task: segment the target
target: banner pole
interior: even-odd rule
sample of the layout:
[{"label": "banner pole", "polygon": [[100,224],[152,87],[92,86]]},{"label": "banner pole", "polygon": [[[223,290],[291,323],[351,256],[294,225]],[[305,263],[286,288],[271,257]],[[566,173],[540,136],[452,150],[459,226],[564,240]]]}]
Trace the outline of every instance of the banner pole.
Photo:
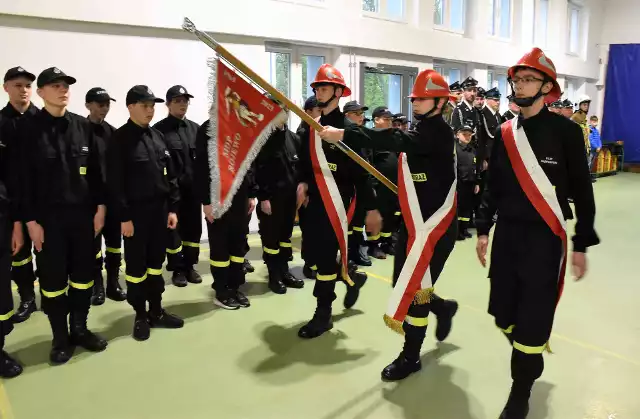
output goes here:
[{"label": "banner pole", "polygon": [[[322,131],[323,127],[295,104],[271,85],[259,75],[232,54],[220,44],[207,34],[197,29],[194,23],[186,17],[181,28],[195,35],[203,42],[215,51],[232,65],[275,98],[303,120],[312,128],[317,131]],[[383,175],[368,162],[344,143],[338,142],[337,147],[388,188],[395,193],[397,193],[397,186]]]}]

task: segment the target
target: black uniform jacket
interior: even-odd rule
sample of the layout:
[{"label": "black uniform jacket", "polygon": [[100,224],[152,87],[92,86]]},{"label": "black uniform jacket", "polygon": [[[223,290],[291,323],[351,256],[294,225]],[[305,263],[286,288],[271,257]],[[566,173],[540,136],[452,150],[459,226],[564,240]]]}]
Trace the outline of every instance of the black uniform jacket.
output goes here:
[{"label": "black uniform jacket", "polygon": [[503,120],[506,121],[510,120],[517,116],[517,115],[512,112],[509,110],[507,110],[502,116]]},{"label": "black uniform jacket", "polygon": [[481,115],[483,128],[484,129],[483,142],[479,144],[477,155],[478,169],[480,169],[483,161],[489,161],[491,150],[493,146],[494,136],[495,131],[504,121],[501,115],[497,112],[494,114],[492,110],[486,106],[480,111]]},{"label": "black uniform jacket", "polygon": [[270,136],[256,158],[255,167],[255,178],[257,186],[258,199],[262,201],[272,199],[274,195],[280,191],[295,190],[297,183],[297,164],[299,159],[298,152],[300,142],[296,134],[289,130],[286,125],[281,129],[276,129]]},{"label": "black uniform jacket", "polygon": [[455,177],[455,167],[454,162],[455,142],[452,130],[440,114],[418,122],[414,130],[404,131],[397,129],[370,129],[362,127],[350,126],[345,129],[344,140],[358,147],[369,147],[380,150],[387,150],[406,153],[409,166],[424,220],[428,219],[445,201]]},{"label": "black uniform jacket", "polygon": [[175,173],[182,191],[190,191],[193,189],[196,154],[196,136],[199,128],[198,124],[187,119],[179,119],[170,115],[153,126],[153,127],[163,133],[173,159]]},{"label": "black uniform jacket", "polygon": [[111,211],[115,212],[116,217],[122,222],[131,221],[131,207],[156,201],[163,200],[167,201],[169,212],[176,212],[180,197],[177,180],[173,167],[173,163],[166,143],[163,134],[151,127],[142,127],[129,120],[126,124],[116,130],[111,139],[107,151],[107,182],[110,194]]},{"label": "black uniform jacket", "polygon": [[90,208],[105,204],[106,191],[102,166],[96,139],[89,121],[82,116],[66,111],[62,117],[54,117],[44,109],[28,119],[22,119],[18,126],[20,146],[20,163],[22,216],[25,222],[38,220],[55,208],[66,206],[86,206]]},{"label": "black uniform jacket", "polygon": [[[354,189],[357,196],[357,204],[367,211],[377,208],[376,201],[372,183],[368,173],[342,151],[338,149],[335,145],[323,142],[322,147],[338,188],[343,199],[353,196]],[[299,182],[308,183],[308,195],[311,201],[317,201],[321,199],[314,175],[310,151],[310,127],[300,130],[301,149],[298,176]],[[320,124],[324,126],[332,126],[338,128],[355,125],[347,119],[341,111],[337,108],[327,114],[323,114],[320,119]],[[349,140],[345,140],[345,144],[357,151],[364,147],[370,148],[370,146],[361,144],[357,145],[350,144]]]},{"label": "black uniform jacket", "polygon": [[451,119],[451,125],[455,134],[456,130],[466,125],[474,129],[474,134],[472,138],[472,145],[477,148],[479,145],[486,144],[486,134],[480,110],[470,105],[463,100],[454,110]]},{"label": "black uniform jacket", "polygon": [[[599,239],[594,229],[595,205],[592,186],[584,148],[582,131],[578,125],[563,117],[549,112],[545,106],[538,115],[528,118],[518,117],[530,143],[534,153],[546,175],[554,187],[565,219],[573,219],[573,214],[568,201],[569,196],[573,197],[577,220],[573,242],[575,251],[584,252],[587,247],[598,244]],[[494,214],[498,213],[499,219],[503,219],[544,224],[542,218],[530,202],[517,180],[503,142],[501,130],[497,128],[488,171],[487,185],[482,196],[482,201],[476,223],[479,235],[487,235],[492,227]]]},{"label": "black uniform jacket", "polygon": [[95,123],[90,120],[90,125],[93,131],[96,141],[96,146],[98,150],[101,160],[102,167],[104,167],[103,173],[105,182],[106,182],[106,153],[107,147],[111,138],[113,134],[117,129],[105,121],[103,121],[100,123]]},{"label": "black uniform jacket", "polygon": [[456,143],[457,162],[458,182],[476,182],[476,151],[470,143],[465,145],[458,141]]}]

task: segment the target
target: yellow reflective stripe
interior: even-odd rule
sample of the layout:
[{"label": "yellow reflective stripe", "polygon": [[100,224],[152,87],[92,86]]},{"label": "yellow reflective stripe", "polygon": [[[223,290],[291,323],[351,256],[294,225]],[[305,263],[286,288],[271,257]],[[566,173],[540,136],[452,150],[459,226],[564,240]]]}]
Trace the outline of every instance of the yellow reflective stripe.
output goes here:
[{"label": "yellow reflective stripe", "polygon": [[426,327],[428,324],[428,317],[418,317],[406,316],[404,321],[409,324],[413,326],[420,327]]},{"label": "yellow reflective stripe", "polygon": [[96,255],[96,259],[98,259],[102,257],[102,251],[99,251]]},{"label": "yellow reflective stripe", "polygon": [[542,354],[545,350],[547,346],[547,344],[540,346],[535,347],[531,346],[524,345],[514,341],[513,344],[513,348],[527,354]]},{"label": "yellow reflective stripe", "polygon": [[230,261],[228,260],[224,261],[220,261],[210,260],[210,262],[211,266],[216,267],[227,267],[230,265]]},{"label": "yellow reflective stripe", "polygon": [[200,248],[200,243],[191,242],[183,241],[182,244],[184,246],[198,248]]},{"label": "yellow reflective stripe", "polygon": [[402,214],[400,213],[402,212],[398,211],[394,213],[395,216],[399,216]]},{"label": "yellow reflective stripe", "polygon": [[348,231],[348,235],[352,235],[353,233],[353,231]]},{"label": "yellow reflective stripe", "polygon": [[147,274],[152,275],[154,275],[159,276],[157,275],[162,275],[162,270],[161,268],[159,269],[148,268],[147,270]]},{"label": "yellow reflective stripe", "polygon": [[311,270],[316,271],[317,271],[317,265],[314,265],[310,267]]},{"label": "yellow reflective stripe", "polygon": [[461,221],[470,221],[470,218],[464,217],[458,217],[458,220]]},{"label": "yellow reflective stripe", "polygon": [[73,288],[83,290],[89,289],[94,286],[94,282],[93,280],[88,283],[78,283],[70,281],[69,280],[69,285]]},{"label": "yellow reflective stripe", "polygon": [[280,247],[288,248],[292,248],[292,244],[287,242],[280,242]]},{"label": "yellow reflective stripe", "polygon": [[176,254],[182,251],[182,245],[175,249],[171,249],[167,248],[166,251],[167,253],[172,254]]},{"label": "yellow reflective stripe", "polygon": [[69,287],[70,286],[68,286],[64,288],[64,289],[56,291],[46,291],[41,288],[40,290],[43,296],[49,298],[54,298],[63,295],[68,291]]},{"label": "yellow reflective stripe", "polygon": [[236,263],[244,263],[245,259],[244,257],[232,256],[230,256],[230,261]]},{"label": "yellow reflective stripe", "polygon": [[13,315],[14,314],[14,310],[12,310],[5,314],[0,314],[0,321],[6,321],[10,319]]},{"label": "yellow reflective stripe", "polygon": [[325,275],[317,274],[317,280],[322,281],[329,281],[336,280],[337,278],[337,274]]},{"label": "yellow reflective stripe", "polygon": [[272,249],[265,247],[263,247],[264,252],[275,255],[275,254],[279,254],[280,250],[281,249]]},{"label": "yellow reflective stripe", "polygon": [[380,238],[380,234],[376,234],[378,235],[370,236],[368,234],[367,239],[371,241],[378,240]]},{"label": "yellow reflective stripe", "polygon": [[140,283],[147,279],[147,273],[146,273],[141,277],[136,277],[128,275],[125,276],[125,280],[128,282],[135,283]]},{"label": "yellow reflective stripe", "polygon": [[499,328],[501,327],[497,326],[502,332],[506,334],[510,334],[512,333],[515,326],[516,325],[510,325],[507,329]]},{"label": "yellow reflective stripe", "polygon": [[82,165],[79,169],[80,176],[81,175],[86,175],[87,171],[87,168],[83,166]]},{"label": "yellow reflective stripe", "polygon": [[12,264],[13,267],[18,267],[23,266],[31,262],[33,259],[32,255],[20,261],[13,261]]},{"label": "yellow reflective stripe", "polygon": [[380,236],[384,238],[387,238],[392,236],[392,233],[380,233]]},{"label": "yellow reflective stripe", "polygon": [[362,232],[364,231],[364,227],[353,227],[353,230],[356,231]]},{"label": "yellow reflective stripe", "polygon": [[120,248],[115,248],[107,247],[106,250],[107,253],[121,254],[121,252],[122,252]]}]

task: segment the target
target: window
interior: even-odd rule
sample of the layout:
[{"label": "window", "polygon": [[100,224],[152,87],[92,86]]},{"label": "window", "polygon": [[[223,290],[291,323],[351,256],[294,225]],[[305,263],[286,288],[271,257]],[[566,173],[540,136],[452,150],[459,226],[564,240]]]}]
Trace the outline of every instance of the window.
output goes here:
[{"label": "window", "polygon": [[547,43],[548,12],[549,10],[549,0],[537,0],[536,15],[536,21],[534,33],[535,33],[535,41],[536,45],[541,47],[545,47]]},{"label": "window", "polygon": [[495,36],[508,39],[511,35],[511,0],[489,0],[490,8],[489,30],[489,34]]},{"label": "window", "polygon": [[270,52],[270,84],[286,96],[289,97],[290,91],[290,81],[291,59],[290,53],[276,52]]},{"label": "window", "polygon": [[363,4],[362,5],[363,11],[365,11],[375,13],[379,12],[380,6],[379,8],[379,4],[380,0],[363,0]]},{"label": "window", "polygon": [[462,73],[460,68],[448,66],[440,64],[434,64],[434,70],[444,77],[448,84],[451,84],[457,81],[461,81],[461,75]]},{"label": "window", "polygon": [[574,54],[579,54],[580,45],[579,43],[581,26],[580,28],[581,12],[580,7],[574,4],[569,3],[568,15],[569,19],[569,44],[568,49],[569,53]]},{"label": "window", "polygon": [[434,7],[434,24],[443,27],[457,31],[463,32],[465,28],[465,0],[435,0]]},{"label": "window", "polygon": [[565,79],[565,86],[564,95],[565,99],[568,99],[572,101],[572,102],[575,101],[576,88],[576,84],[573,80],[569,79]]},{"label": "window", "polygon": [[506,96],[510,94],[510,90],[508,82],[506,73],[501,72],[502,70],[489,70],[487,80],[487,90],[492,88],[497,87],[501,94],[500,106],[502,110],[506,110],[508,106],[508,100]]},{"label": "window", "polygon": [[383,17],[399,20],[404,19],[405,15],[405,0],[362,0],[362,9],[364,12],[375,13],[379,13]]},{"label": "window", "polygon": [[321,65],[324,64],[324,56],[302,55],[301,59],[302,73],[302,100],[306,102],[306,99],[314,94],[310,84],[313,81],[318,70]]},{"label": "window", "polygon": [[524,44],[532,44],[534,40],[535,14],[535,4],[536,0],[522,0],[522,40]]}]

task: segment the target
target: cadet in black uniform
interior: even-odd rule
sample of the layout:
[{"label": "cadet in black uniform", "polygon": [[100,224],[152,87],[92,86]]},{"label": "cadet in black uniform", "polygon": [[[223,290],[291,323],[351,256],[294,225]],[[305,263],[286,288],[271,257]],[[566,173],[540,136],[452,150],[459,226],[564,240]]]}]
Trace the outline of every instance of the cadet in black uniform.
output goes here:
[{"label": "cadet in black uniform", "polygon": [[[409,167],[424,222],[432,216],[445,204],[455,182],[454,137],[451,129],[444,120],[441,113],[451,95],[446,82],[435,70],[424,70],[418,74],[410,96],[417,129],[406,132],[397,129],[375,130],[354,126],[347,126],[344,130],[327,127],[322,136],[326,141],[336,142],[344,138],[344,142],[359,147],[367,146],[380,150],[389,150],[406,153]],[[412,303],[402,326],[405,336],[404,348],[398,357],[382,371],[382,379],[391,381],[400,380],[421,369],[420,352],[427,328],[429,311],[437,315],[436,338],[441,341],[446,339],[451,329],[453,317],[458,309],[457,302],[444,300],[433,294],[429,303],[423,304]],[[448,224],[442,227],[447,230],[435,244],[429,266],[432,282],[436,282],[455,244],[457,224],[453,215]],[[394,267],[394,288],[407,257],[408,232],[406,225],[402,222]],[[450,211],[455,215],[454,201],[452,196]]]},{"label": "cadet in black uniform", "polygon": [[[31,103],[32,83],[36,77],[21,67],[14,67],[7,71],[4,78],[4,88],[9,96],[9,102],[0,112],[0,141],[5,149],[19,147],[14,143],[17,133],[16,127],[19,121],[25,118],[29,118],[36,114],[39,109]],[[11,277],[17,286],[20,297],[20,303],[12,319],[14,323],[20,323],[25,321],[37,310],[34,287],[35,277],[33,264],[32,245],[26,227],[23,223],[23,235],[25,242],[18,253],[12,256],[11,271]],[[2,170],[8,170],[5,165]]]},{"label": "cadet in black uniform", "polygon": [[270,136],[258,155],[255,164],[255,178],[259,203],[257,210],[259,221],[259,231],[263,247],[263,259],[267,266],[269,278],[268,283],[271,290],[277,294],[285,294],[287,287],[303,288],[305,282],[296,278],[290,273],[288,263],[289,259],[292,255],[292,248],[291,237],[295,220],[297,179],[296,168],[298,157],[299,140],[294,133],[289,130],[286,124],[277,127]]},{"label": "cadet in black uniform", "polygon": [[509,109],[502,115],[503,121],[507,121],[516,117],[519,115],[520,109],[516,103],[515,103],[513,95],[510,95],[507,97],[509,101],[508,105]]},{"label": "cadet in black uniform", "polygon": [[[102,275],[103,261],[107,272],[107,285],[106,296],[115,301],[126,301],[126,294],[122,289],[119,282],[119,274],[121,263],[122,242],[121,235],[120,220],[110,211],[108,204],[103,231],[94,238],[94,250],[96,257],[93,292],[91,300],[92,305],[102,305],[105,300],[105,294],[104,281]],[[102,165],[106,167],[106,150],[115,128],[105,121],[107,115],[110,109],[110,102],[115,101],[102,87],[95,87],[88,91],[85,98],[85,106],[90,111],[89,117],[100,155],[103,160]],[[103,260],[102,241],[103,235],[106,247],[106,254]],[[105,183],[106,181],[106,168],[103,172]]]},{"label": "cadet in black uniform", "polygon": [[198,263],[200,248],[200,239],[202,234],[201,205],[194,188],[194,179],[196,152],[196,136],[199,128],[198,124],[186,118],[191,96],[183,86],[177,85],[170,88],[166,94],[166,104],[170,114],[153,127],[163,133],[174,162],[174,168],[180,190],[180,202],[177,214],[179,222],[177,229],[168,229],[167,262],[167,271],[173,271],[172,278],[173,284],[179,287],[187,286],[188,282],[197,284],[202,282],[202,278],[193,267]]},{"label": "cadet in black uniform", "polygon": [[472,128],[468,126],[462,126],[456,133],[457,172],[458,176],[457,182],[458,204],[458,240],[462,240],[472,237],[468,230],[475,204],[475,195],[479,189],[476,173],[476,151],[470,143],[473,132]]},{"label": "cadet in black uniform", "polygon": [[214,219],[211,201],[211,186],[210,167],[211,163],[208,151],[209,131],[210,122],[206,121],[199,128],[196,141],[197,146],[196,169],[195,177],[197,194],[203,206],[203,211],[206,218],[210,250],[210,267],[213,278],[212,287],[216,293],[214,304],[228,310],[236,310],[242,307],[250,307],[250,300],[238,288],[245,283],[245,273],[243,266],[247,250],[246,243],[247,216],[252,210],[253,202],[257,194],[254,177],[253,167],[248,170],[241,185],[234,196],[230,207],[219,219]]},{"label": "cadet in black uniform", "polygon": [[[592,187],[580,128],[570,121],[549,112],[544,105],[545,100],[552,101],[560,96],[560,88],[556,80],[556,69],[550,59],[536,47],[507,72],[521,115],[497,131],[488,171],[488,183],[477,220],[478,234],[477,254],[484,267],[493,215],[499,213],[492,249],[489,275],[491,282],[489,313],[495,317],[496,324],[512,343],[511,372],[513,383],[508,401],[500,419],[524,419],[529,411],[528,402],[533,384],[541,376],[544,367],[543,354],[550,338],[555,311],[564,283],[563,259],[567,256],[563,243],[567,238],[566,219],[574,218],[567,197],[573,196],[577,218],[571,262],[576,279],[581,279],[586,272],[586,248],[600,243],[594,228],[595,206]],[[511,128],[512,123],[516,124],[517,131]],[[518,150],[530,149],[523,153]]]},{"label": "cadet in black uniform", "polygon": [[409,125],[407,116],[401,113],[398,113],[393,115],[393,128],[395,128],[399,129],[403,131],[408,131],[408,125]]},{"label": "cadet in black uniform", "polygon": [[[150,327],[181,328],[184,323],[182,319],[165,311],[161,304],[164,285],[162,266],[165,258],[166,228],[176,228],[178,222],[176,213],[179,206],[179,189],[169,150],[162,133],[149,125],[154,115],[155,103],[162,103],[146,85],[136,85],[129,90],[126,97],[126,103],[130,116],[129,120],[112,135],[107,152],[107,182],[110,193],[112,210],[121,223],[121,231],[124,238],[127,290],[127,300],[136,312],[132,336],[139,341],[147,340],[150,335]],[[147,301],[150,307],[147,313]]]},{"label": "cadet in black uniform", "polygon": [[38,94],[44,101],[45,108],[19,126],[21,154],[22,215],[36,250],[43,311],[47,314],[53,333],[53,339],[50,360],[54,363],[65,363],[72,357],[75,344],[91,351],[103,351],[107,346],[107,342],[87,329],[87,320],[92,292],[95,257],[93,241],[104,225],[106,195],[99,150],[89,120],[68,111],[69,86],[77,81],[54,66],[43,71],[37,78]]},{"label": "cadet in black uniform", "polygon": [[[309,237],[313,256],[317,264],[317,276],[313,293],[317,300],[317,307],[312,319],[298,331],[300,338],[316,338],[332,328],[331,314],[332,310],[332,303],[336,298],[335,285],[341,270],[336,261],[339,245],[316,181],[311,154],[312,134],[308,129],[300,134],[302,145],[300,156],[299,183],[297,193],[297,206],[307,202],[306,209],[307,215],[313,222],[310,226]],[[371,225],[380,222],[380,216],[374,205],[373,190],[367,173],[345,154],[333,146],[323,143],[322,148],[341,197],[346,212],[355,193],[367,213],[365,223]],[[331,65],[323,64],[318,71],[315,80],[311,84],[322,112],[319,124],[340,127],[350,124],[338,107],[339,97],[350,96],[350,90],[347,86],[341,73]],[[354,305],[359,294],[359,289],[363,284],[359,276],[354,275],[352,279],[355,285],[348,287],[344,305],[350,307]]]}]

